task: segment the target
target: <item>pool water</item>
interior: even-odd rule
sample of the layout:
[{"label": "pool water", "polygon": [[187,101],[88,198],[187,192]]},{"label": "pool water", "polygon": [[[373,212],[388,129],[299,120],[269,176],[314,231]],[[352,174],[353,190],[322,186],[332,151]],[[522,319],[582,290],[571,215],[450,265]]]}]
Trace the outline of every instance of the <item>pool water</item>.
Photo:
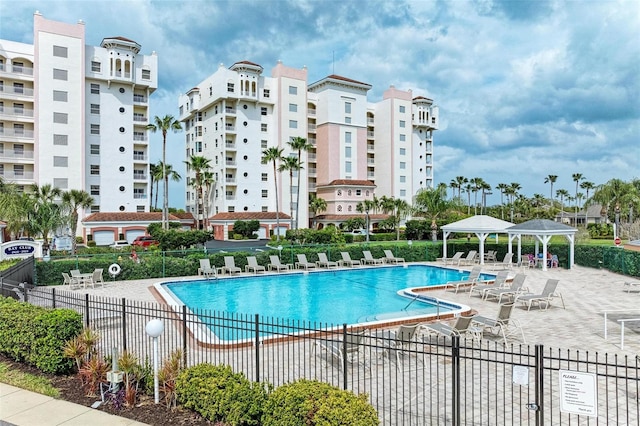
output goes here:
[{"label": "pool water", "polygon": [[461,280],[468,276],[468,272],[423,265],[402,266],[339,270],[305,273],[248,276],[226,279],[172,282],[163,284],[177,299],[193,311],[212,310],[240,314],[253,314],[284,319],[335,324],[351,324],[440,312],[459,307],[448,304],[434,304],[401,296],[396,293],[402,289],[444,284],[449,281]]}]

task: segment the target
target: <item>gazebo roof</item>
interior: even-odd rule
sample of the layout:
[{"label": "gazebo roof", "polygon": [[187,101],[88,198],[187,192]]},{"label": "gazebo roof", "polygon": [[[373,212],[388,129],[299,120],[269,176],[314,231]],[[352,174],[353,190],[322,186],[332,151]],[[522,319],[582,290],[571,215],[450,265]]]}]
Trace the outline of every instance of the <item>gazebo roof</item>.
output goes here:
[{"label": "gazebo roof", "polygon": [[561,223],[546,219],[534,219],[512,226],[506,230],[509,234],[534,235],[562,235],[575,234],[577,229]]},{"label": "gazebo roof", "polygon": [[477,215],[452,223],[445,225],[441,227],[443,231],[452,232],[489,232],[506,233],[506,230],[514,226],[513,223],[485,215]]}]

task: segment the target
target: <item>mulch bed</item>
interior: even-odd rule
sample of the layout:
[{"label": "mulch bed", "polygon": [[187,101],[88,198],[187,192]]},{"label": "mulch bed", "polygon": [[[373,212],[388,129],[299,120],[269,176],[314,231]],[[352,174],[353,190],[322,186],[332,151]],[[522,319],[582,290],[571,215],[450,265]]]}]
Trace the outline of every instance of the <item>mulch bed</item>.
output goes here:
[{"label": "mulch bed", "polygon": [[[117,409],[111,404],[102,404],[95,409],[119,416],[131,419],[150,425],[168,425],[189,426],[214,425],[218,424],[204,419],[198,414],[180,407],[173,409],[169,409],[163,404],[154,405],[153,396],[140,395],[135,406]],[[0,362],[8,364],[10,368],[46,378],[60,391],[60,399],[89,407],[95,402],[100,400],[100,397],[87,397],[82,387],[78,376],[52,375],[43,373],[31,366],[16,362],[0,354]]]}]

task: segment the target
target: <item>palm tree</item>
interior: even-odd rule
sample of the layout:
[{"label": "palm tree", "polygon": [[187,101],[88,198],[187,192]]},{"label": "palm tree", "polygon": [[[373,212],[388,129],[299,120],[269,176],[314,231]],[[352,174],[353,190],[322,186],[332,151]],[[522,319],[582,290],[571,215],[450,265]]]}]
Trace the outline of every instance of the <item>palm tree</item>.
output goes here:
[{"label": "palm tree", "polygon": [[209,229],[209,224],[208,220],[209,216],[209,209],[211,194],[211,192],[215,184],[214,172],[209,171],[202,171],[202,185],[204,188],[204,201],[203,201],[205,221],[205,229]]},{"label": "palm tree", "polygon": [[[292,150],[297,151],[297,156],[298,164],[302,165],[301,156],[302,151],[307,152],[313,148],[313,145],[307,142],[307,139],[300,137],[293,137],[288,143]],[[297,187],[298,187],[296,204],[295,229],[299,227],[298,219],[299,215],[300,189],[301,173],[298,173],[297,180]]]},{"label": "palm tree", "polygon": [[482,199],[481,214],[485,214],[486,210],[486,196],[492,194],[490,190],[492,189],[491,185],[490,185],[482,179],[480,190],[481,188],[482,194]]},{"label": "palm tree", "polygon": [[377,201],[374,195],[374,199],[369,200],[365,200],[360,202],[356,205],[356,211],[360,213],[365,213],[366,227],[366,242],[369,242],[370,238],[370,212],[377,210]]},{"label": "palm tree", "polygon": [[551,204],[553,201],[553,186],[556,181],[558,177],[557,175],[549,175],[545,178],[544,183],[547,184],[545,183],[550,183],[550,198]]},{"label": "palm tree", "polygon": [[518,191],[521,189],[521,185],[517,183],[513,182],[508,186],[508,187],[505,193],[509,197],[510,209],[510,221],[513,222],[514,218],[514,198],[518,195]]},{"label": "palm tree", "polygon": [[81,190],[71,189],[73,190],[66,191],[62,193],[62,201],[67,206],[70,211],[70,222],[72,241],[72,254],[76,253],[77,246],[76,235],[79,215],[78,214],[78,208],[87,209],[93,204],[94,200],[88,192]]},{"label": "palm tree", "polygon": [[[150,210],[156,210],[157,206],[158,190],[159,182],[163,180],[162,162],[159,162],[155,164],[150,164],[150,177],[151,181],[150,204]],[[155,193],[155,201],[154,198],[154,191]]]},{"label": "palm tree", "polygon": [[289,171],[290,183],[290,213],[291,217],[290,219],[291,223],[290,224],[292,230],[294,226],[293,199],[293,172],[296,171],[298,172],[298,176],[300,176],[299,171],[303,168],[296,157],[288,157],[290,156],[282,158],[282,163],[278,169],[279,172],[285,171]]},{"label": "palm tree", "polygon": [[499,183],[495,188],[499,190],[500,191],[501,201],[501,219],[504,220],[504,198],[505,192],[509,186],[505,183]]},{"label": "palm tree", "polygon": [[405,200],[401,199],[394,199],[393,197],[389,197],[383,196],[381,199],[381,205],[384,213],[391,215],[398,240],[400,239],[399,237],[400,231],[399,227],[401,220],[407,216],[411,211],[411,207]]},{"label": "palm tree", "polygon": [[468,199],[468,205],[467,203],[468,211],[467,213],[469,216],[470,212],[470,198],[472,190],[473,187],[471,183],[468,182],[464,184],[463,188],[466,193],[467,193]]},{"label": "palm tree", "polygon": [[573,174],[572,175],[572,180],[576,183],[575,192],[576,205],[575,208],[575,221],[574,223],[576,227],[578,226],[577,219],[578,211],[578,207],[579,201],[577,196],[578,192],[579,182],[584,179],[583,175],[580,173],[575,173]]},{"label": "palm tree", "polygon": [[278,184],[277,175],[277,162],[282,161],[283,157],[282,158],[283,148],[272,147],[263,151],[261,161],[262,164],[267,164],[272,161],[273,167],[274,179],[276,206],[276,234],[278,241],[280,237],[279,214]]},{"label": "palm tree", "polygon": [[595,184],[592,182],[587,181],[583,181],[580,185],[580,188],[585,190],[586,191],[586,195],[585,200],[588,200],[589,198],[589,194],[591,190],[595,189]]},{"label": "palm tree", "polygon": [[168,230],[168,181],[166,163],[166,137],[169,130],[177,132],[183,129],[180,122],[170,115],[166,115],[163,117],[154,116],[154,123],[147,124],[147,130],[150,130],[154,133],[159,130],[162,134],[163,139],[162,152],[162,164],[166,166],[162,168],[163,174],[164,189],[163,196],[164,194],[162,217],[162,223],[163,229]]},{"label": "palm tree", "polygon": [[187,167],[187,171],[191,170],[195,173],[195,177],[191,183],[195,187],[197,196],[196,209],[197,210],[196,217],[198,225],[198,229],[203,229],[204,217],[200,219],[204,215],[203,178],[203,173],[210,169],[210,162],[211,160],[203,156],[198,156],[192,155],[185,163]]},{"label": "palm tree", "polygon": [[477,196],[478,192],[482,187],[484,181],[481,177],[476,177],[469,180],[470,185],[471,183],[471,188],[474,194],[474,214],[477,214]]},{"label": "palm tree", "polygon": [[60,205],[58,202],[63,192],[58,188],[54,187],[50,184],[45,184],[41,186],[33,185],[33,192],[27,196],[32,202],[27,211],[28,222],[26,226],[30,234],[37,235],[42,235],[44,242],[44,248],[48,250],[48,239],[49,233],[56,230],[64,224],[64,216]]},{"label": "palm tree", "polygon": [[[164,182],[164,187],[168,189],[168,182],[170,178],[173,182],[178,182],[181,180],[181,176],[178,172],[174,170],[171,164],[164,165],[164,163],[160,163],[160,167],[162,168],[162,174]],[[168,201],[166,201],[163,206],[163,209],[166,208],[166,221],[167,221],[166,225],[168,230]],[[164,195],[166,196],[165,200],[168,200],[168,192]]]},{"label": "palm tree", "polygon": [[326,211],[327,207],[327,201],[322,198],[317,197],[315,194],[311,193],[309,195],[309,209],[313,214],[313,218],[312,229],[316,228],[315,218],[319,212]]},{"label": "palm tree", "polygon": [[452,190],[452,196],[451,194],[452,199],[455,198],[456,190],[460,188],[460,184],[454,179],[452,179],[449,184],[449,186]]},{"label": "palm tree", "polygon": [[468,179],[466,177],[462,176],[456,176],[455,180],[457,184],[458,192],[458,199],[461,199],[461,189],[462,191],[464,185],[468,183]]},{"label": "palm tree", "polygon": [[436,219],[452,207],[454,204],[446,199],[446,192],[442,188],[428,189],[422,189],[416,194],[414,208],[417,214],[431,219],[431,233],[432,241],[437,241],[437,226]]},{"label": "palm tree", "polygon": [[561,204],[561,221],[562,221],[564,213],[564,200],[569,198],[570,197],[570,193],[565,189],[560,189],[556,191],[556,196],[560,198]]}]

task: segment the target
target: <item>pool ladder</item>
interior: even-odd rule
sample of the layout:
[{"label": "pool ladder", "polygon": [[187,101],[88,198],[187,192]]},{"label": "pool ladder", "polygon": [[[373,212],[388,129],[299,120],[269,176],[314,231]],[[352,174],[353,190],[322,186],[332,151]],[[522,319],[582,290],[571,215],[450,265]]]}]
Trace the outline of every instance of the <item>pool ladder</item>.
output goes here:
[{"label": "pool ladder", "polygon": [[[429,299],[433,301],[435,301],[435,303],[437,307],[437,316],[439,319],[440,313],[440,300],[437,298],[428,298],[424,297],[425,299]],[[410,306],[417,300],[422,297],[419,295],[415,295],[411,301],[401,310],[406,311],[409,306]]]}]

